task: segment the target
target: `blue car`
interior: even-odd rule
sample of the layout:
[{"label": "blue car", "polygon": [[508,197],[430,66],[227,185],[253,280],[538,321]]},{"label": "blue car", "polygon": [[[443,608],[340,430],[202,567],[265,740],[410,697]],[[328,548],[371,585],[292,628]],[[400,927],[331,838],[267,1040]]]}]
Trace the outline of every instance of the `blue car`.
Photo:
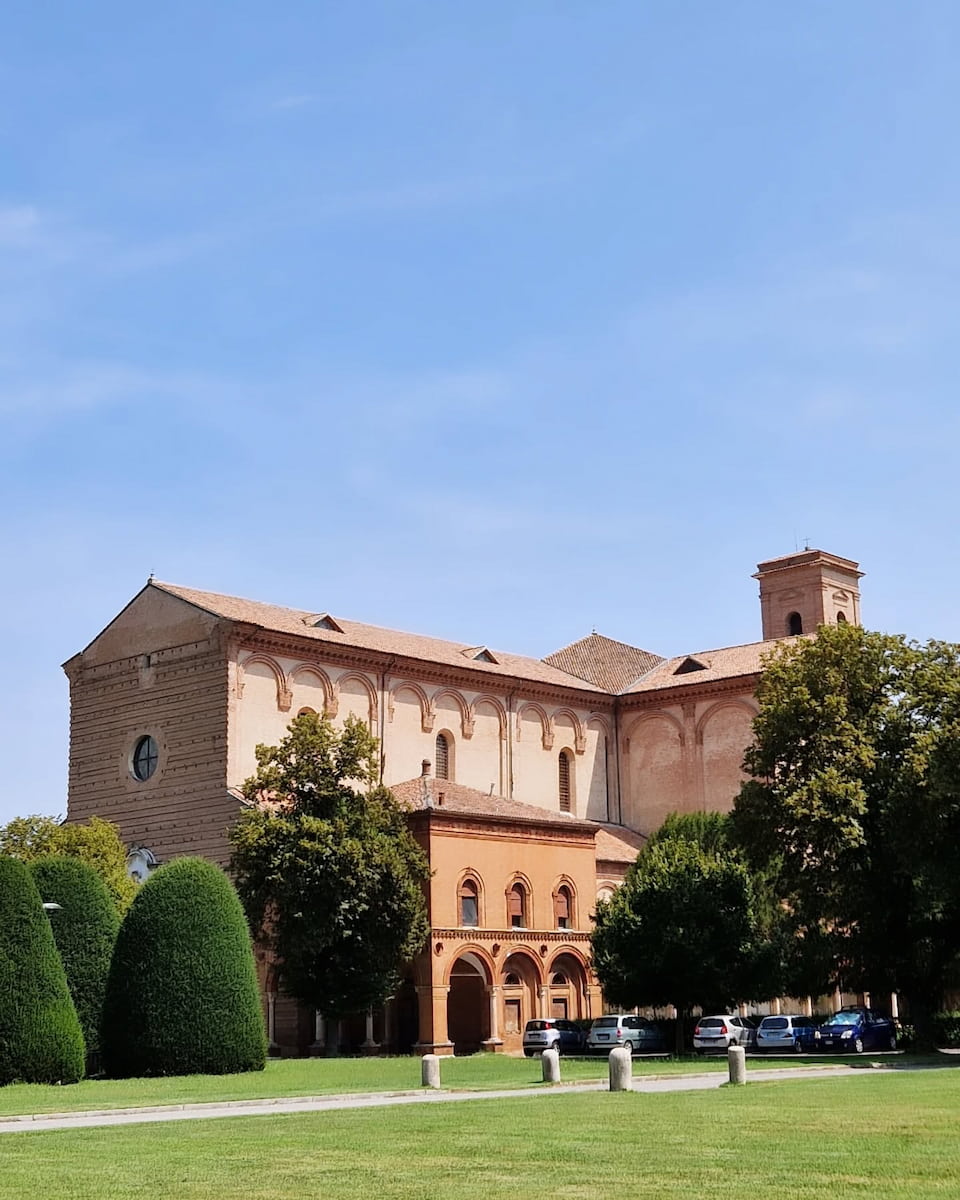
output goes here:
[{"label": "blue car", "polygon": [[820,1027],[819,1049],[859,1054],[868,1049],[879,1050],[895,1050],[897,1043],[896,1026],[892,1020],[864,1007],[846,1007],[829,1017]]}]

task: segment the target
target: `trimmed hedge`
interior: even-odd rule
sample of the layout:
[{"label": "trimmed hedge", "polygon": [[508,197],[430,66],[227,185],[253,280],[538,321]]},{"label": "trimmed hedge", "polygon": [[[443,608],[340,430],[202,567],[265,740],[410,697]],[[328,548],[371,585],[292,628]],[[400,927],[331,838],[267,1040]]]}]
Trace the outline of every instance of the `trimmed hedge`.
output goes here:
[{"label": "trimmed hedge", "polygon": [[952,1049],[960,1048],[960,1012],[954,1011],[945,1011],[934,1014],[931,1023],[931,1027],[934,1043],[937,1047]]},{"label": "trimmed hedge", "polygon": [[8,857],[0,857],[0,1085],[18,1081],[32,1083],[73,1083],[84,1077],[85,1049],[82,1032],[48,918],[32,876],[24,863]]},{"label": "trimmed hedge", "polygon": [[80,1022],[89,1056],[99,1050],[99,1028],[105,987],[120,921],[114,902],[102,878],[89,864],[75,857],[52,855],[34,860],[30,869],[43,901],[59,903],[61,909],[51,916],[51,928],[66,973],[67,981]]},{"label": "trimmed hedge", "polygon": [[246,921],[237,894],[224,872],[204,859],[182,858],[160,868],[142,885],[120,928],[108,977],[101,1031],[102,1063],[108,1077],[129,1077],[201,1073],[221,1074],[262,1069],[265,1065],[266,1039],[252,948]]}]

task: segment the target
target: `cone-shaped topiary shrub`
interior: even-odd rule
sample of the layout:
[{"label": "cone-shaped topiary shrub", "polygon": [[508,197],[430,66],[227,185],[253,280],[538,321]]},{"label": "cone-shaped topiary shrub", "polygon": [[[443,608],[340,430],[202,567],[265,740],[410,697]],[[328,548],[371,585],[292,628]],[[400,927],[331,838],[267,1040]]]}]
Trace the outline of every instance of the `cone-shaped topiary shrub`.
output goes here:
[{"label": "cone-shaped topiary shrub", "polygon": [[117,910],[103,880],[91,866],[78,858],[64,855],[51,855],[34,860],[29,867],[43,901],[59,903],[61,909],[52,914],[50,921],[89,1054],[95,1053],[99,1047],[99,1029],[105,986],[119,926]]},{"label": "cone-shaped topiary shrub", "polygon": [[160,868],[142,885],[122,923],[113,955],[104,1004],[101,1032],[102,1064],[109,1077],[125,1077],[203,1073],[219,1074],[262,1069],[265,1063],[266,1039],[250,936],[237,894],[224,872],[204,859],[182,858]]},{"label": "cone-shaped topiary shrub", "polygon": [[69,1083],[78,1081],[84,1074],[85,1048],[81,1029],[47,915],[42,906],[41,897],[26,864],[8,857],[0,857],[0,1085],[12,1082]]}]

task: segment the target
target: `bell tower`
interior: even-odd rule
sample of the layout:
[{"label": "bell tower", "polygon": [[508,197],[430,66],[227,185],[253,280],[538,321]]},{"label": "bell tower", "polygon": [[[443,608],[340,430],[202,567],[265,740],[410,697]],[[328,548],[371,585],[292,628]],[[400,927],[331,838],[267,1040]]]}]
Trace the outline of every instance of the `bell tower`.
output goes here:
[{"label": "bell tower", "polygon": [[819,624],[860,623],[860,602],[859,581],[862,576],[858,563],[817,549],[806,550],[760,563],[754,578],[759,581],[763,640],[771,640],[794,635],[814,633]]}]

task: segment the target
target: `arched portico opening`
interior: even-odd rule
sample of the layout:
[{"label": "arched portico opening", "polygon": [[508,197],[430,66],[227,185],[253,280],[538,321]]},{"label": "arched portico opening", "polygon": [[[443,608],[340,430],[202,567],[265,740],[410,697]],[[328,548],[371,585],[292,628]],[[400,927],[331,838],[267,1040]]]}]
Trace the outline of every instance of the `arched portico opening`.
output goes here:
[{"label": "arched portico opening", "polygon": [[454,1054],[467,1054],[479,1051],[484,1040],[489,1037],[489,995],[490,977],[486,965],[479,956],[468,951],[460,955],[451,967],[447,1000],[447,1036],[454,1045]]},{"label": "arched portico opening", "polygon": [[551,962],[547,974],[548,1015],[555,1018],[575,1019],[588,1017],[587,987],[587,975],[584,965],[578,956],[569,952],[561,952]]},{"label": "arched portico opening", "polygon": [[515,950],[504,961],[501,972],[503,1014],[502,1025],[502,1035],[505,1049],[519,1049],[525,1022],[541,1015],[539,1001],[542,978],[539,966],[529,954]]}]

